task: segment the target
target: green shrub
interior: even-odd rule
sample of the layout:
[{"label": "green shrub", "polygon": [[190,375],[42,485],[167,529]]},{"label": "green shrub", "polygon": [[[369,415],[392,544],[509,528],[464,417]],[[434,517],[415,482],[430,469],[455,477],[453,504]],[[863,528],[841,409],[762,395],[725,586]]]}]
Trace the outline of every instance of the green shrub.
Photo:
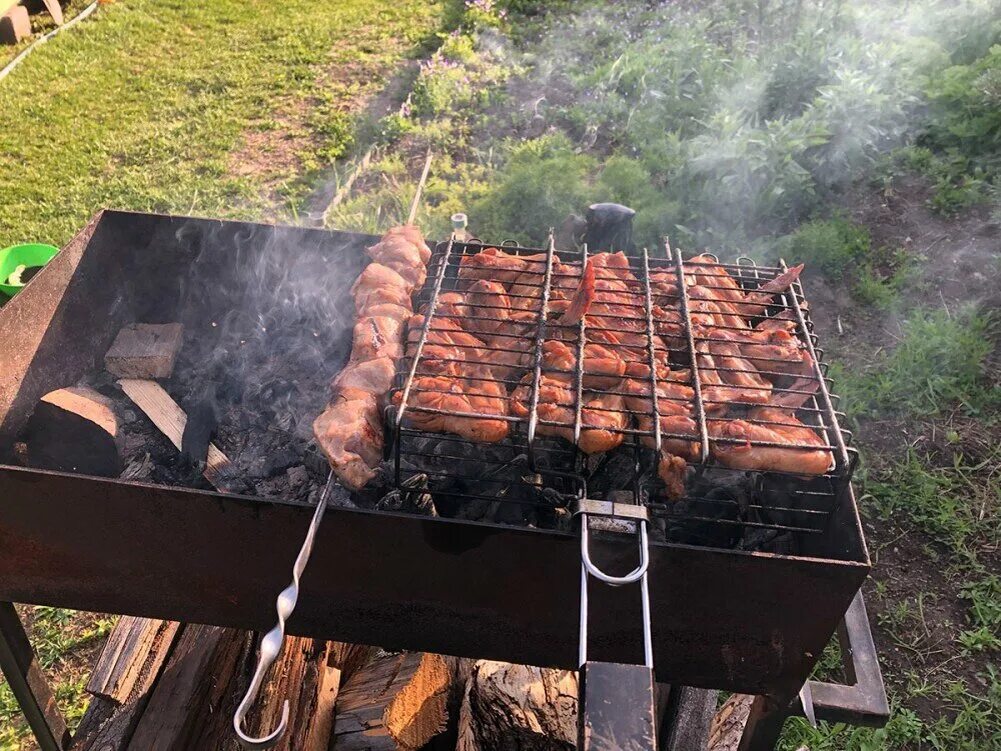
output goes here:
[{"label": "green shrub", "polygon": [[460,63],[469,64],[474,62],[477,58],[475,46],[475,40],[471,34],[454,32],[445,36],[439,51],[440,56],[445,59]]},{"label": "green shrub", "polygon": [[790,264],[803,263],[830,276],[843,274],[869,254],[871,246],[871,240],[867,229],[842,217],[828,220],[814,220],[803,225],[792,234],[780,239],[778,246],[779,253]]},{"label": "green shrub", "polygon": [[982,57],[968,64],[952,66],[932,76],[926,90],[930,108],[929,121],[920,142],[934,149],[966,157],[974,165],[994,172],[1001,164],[1001,45],[995,45]]},{"label": "green shrub", "polygon": [[986,198],[986,181],[980,177],[983,173],[978,169],[974,176],[962,174],[958,175],[948,174],[944,175],[937,180],[933,188],[933,192],[929,202],[930,207],[938,213],[948,216],[955,215],[966,209],[983,202]]},{"label": "green shrub", "polygon": [[469,211],[471,225],[478,236],[496,241],[513,237],[523,243],[542,244],[549,228],[559,225],[570,212],[579,213],[590,201],[591,193],[585,178],[595,167],[593,159],[573,152],[566,138],[550,136],[524,142],[514,147],[506,163],[496,176],[492,191],[474,202]]}]

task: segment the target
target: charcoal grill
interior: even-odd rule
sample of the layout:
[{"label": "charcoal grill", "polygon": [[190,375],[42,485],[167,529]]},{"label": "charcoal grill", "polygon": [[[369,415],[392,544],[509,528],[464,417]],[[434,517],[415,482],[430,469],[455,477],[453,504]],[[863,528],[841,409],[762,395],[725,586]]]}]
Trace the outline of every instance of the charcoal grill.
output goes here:
[{"label": "charcoal grill", "polygon": [[[273,625],[273,594],[281,589],[313,512],[309,504],[15,467],[12,447],[33,405],[44,392],[71,384],[96,368],[120,327],[127,322],[183,321],[196,333],[224,312],[234,297],[185,298],[195,274],[224,290],[240,282],[236,267],[284,242],[299,249],[287,265],[315,274],[334,267],[329,294],[346,298],[374,236],[191,218],[103,211],[0,314],[0,339],[20,343],[0,364],[0,480],[0,600],[263,630]],[[653,665],[657,681],[767,696],[783,709],[800,689],[871,568],[849,480],[853,460],[819,365],[819,398],[807,407],[837,459],[834,471],[794,490],[795,505],[752,504],[736,515],[704,514],[710,530],[705,540],[682,523],[649,544]],[[303,636],[574,669],[578,659],[579,536],[558,523],[524,525],[416,515],[332,506],[327,512],[288,632]],[[590,593],[589,654],[600,661],[630,663],[640,660],[639,594],[633,590],[602,587]],[[547,501],[547,512],[559,517],[565,501],[596,485],[596,468],[558,439],[528,439],[527,423],[515,431],[527,461],[525,474],[540,476],[557,496]],[[760,528],[793,536],[793,543],[779,552],[735,549],[719,544],[719,527]],[[633,497],[669,521],[673,506],[658,501],[640,435],[629,433],[635,456]],[[439,243],[425,302],[448,284],[455,257],[476,250],[478,244]],[[625,572],[636,564],[633,546],[598,537],[592,544],[595,559],[605,570]],[[799,286],[774,307],[795,311],[801,335],[820,359]],[[405,480],[418,436],[400,424],[391,457]],[[749,287],[779,271],[740,263],[731,268]],[[639,257],[640,280],[649,280],[647,269],[681,263],[678,254],[667,258]],[[734,502],[706,496],[696,510]],[[766,496],[782,477],[757,479]],[[555,251],[551,241],[545,252],[550,268]]]}]

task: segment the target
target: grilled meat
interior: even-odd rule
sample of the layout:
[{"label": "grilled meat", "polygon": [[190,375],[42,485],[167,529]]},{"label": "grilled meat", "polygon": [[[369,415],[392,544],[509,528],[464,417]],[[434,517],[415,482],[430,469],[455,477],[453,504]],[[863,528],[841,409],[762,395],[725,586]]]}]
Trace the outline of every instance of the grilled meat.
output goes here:
[{"label": "grilled meat", "polygon": [[374,246],[367,250],[372,262],[364,270],[352,288],[356,315],[352,353],[347,366],[333,379],[331,399],[323,413],[314,420],[313,428],[316,439],[342,484],[353,490],[359,490],[374,477],[383,452],[382,407],[396,370],[396,363],[402,355],[402,333],[404,323],[412,311],[411,297],[416,287],[424,284],[430,251],[416,227],[408,226],[393,228]]},{"label": "grilled meat", "polygon": [[[622,395],[587,391],[581,397],[581,430],[576,445],[585,453],[590,454],[608,451],[618,447],[625,440],[623,431],[629,424],[629,413],[625,410]],[[541,436],[549,435],[561,437],[574,444],[576,394],[573,375],[564,373],[544,373],[540,375],[538,402],[536,410],[539,421],[535,432]],[[513,414],[527,420],[531,413],[531,403],[533,388],[533,374],[529,373],[522,379],[522,383],[513,392],[511,406]]]},{"label": "grilled meat", "polygon": [[[405,413],[405,421],[410,426],[430,432],[453,433],[469,440],[491,443],[504,440],[509,433],[510,423],[500,418],[508,415],[508,396],[502,385],[483,376],[467,363],[450,363],[441,367],[439,374],[415,377]],[[393,400],[397,407],[401,404],[403,393],[397,391]]]},{"label": "grilled meat", "polygon": [[[494,442],[503,440],[509,432],[509,422],[491,418],[507,416],[507,392],[496,377],[495,366],[483,340],[463,329],[458,320],[447,318],[434,318],[428,329],[413,384],[404,413],[407,424],[428,431],[454,433],[471,440]],[[425,316],[418,314],[411,318],[407,342],[408,355],[415,358]],[[394,394],[394,404],[401,406],[403,391]],[[465,413],[460,415],[443,413]]]},{"label": "grilled meat", "polygon": [[[710,421],[709,431],[713,438],[738,439],[740,443],[712,441],[712,454],[725,466],[742,469],[781,471],[801,475],[813,475],[824,474],[832,468],[834,460],[824,441],[815,430],[799,421],[793,410],[769,406],[753,408],[748,414],[748,420]],[[786,446],[755,446],[752,442],[765,442],[781,444]]]},{"label": "grilled meat", "polygon": [[[653,268],[648,279],[653,302],[648,320],[645,289],[623,253],[595,253],[581,266],[544,253],[520,256],[491,248],[460,258],[457,290],[441,292],[405,409],[407,423],[427,431],[448,432],[481,442],[503,441],[510,433],[511,417],[525,420],[531,416],[533,391],[537,388],[536,435],[561,437],[590,454],[616,449],[630,426],[638,427],[643,445],[660,448],[657,470],[670,498],[683,496],[688,461],[698,460],[703,450],[689,370],[671,370],[693,357],[700,382],[712,457],[727,467],[815,474],[826,471],[833,458],[816,429],[799,421],[794,413],[817,391],[816,368],[788,313],[763,319],[771,305],[796,282],[803,267],[796,267],[750,291],[711,256],[700,255],[684,263],[683,277],[696,350],[690,354],[676,268]],[[368,273],[387,288],[360,292],[363,305],[374,317],[355,332],[366,366],[352,369],[344,382],[351,387],[367,381],[382,385],[401,347],[385,343],[399,334],[399,310],[410,310],[401,294],[423,277],[412,270],[415,248],[402,245],[403,232],[384,242],[376,258],[380,268]],[[544,299],[547,303],[540,377],[535,383],[533,365]],[[412,357],[425,317],[412,316],[406,348]],[[651,389],[656,387],[656,410]]]},{"label": "grilled meat", "polygon": [[692,267],[698,284],[710,289],[721,300],[731,304],[736,315],[753,318],[764,314],[767,306],[775,296],[787,290],[798,278],[803,269],[803,264],[793,268],[776,277],[752,292],[745,291],[723,266],[714,257],[704,254],[685,261],[686,265]]}]

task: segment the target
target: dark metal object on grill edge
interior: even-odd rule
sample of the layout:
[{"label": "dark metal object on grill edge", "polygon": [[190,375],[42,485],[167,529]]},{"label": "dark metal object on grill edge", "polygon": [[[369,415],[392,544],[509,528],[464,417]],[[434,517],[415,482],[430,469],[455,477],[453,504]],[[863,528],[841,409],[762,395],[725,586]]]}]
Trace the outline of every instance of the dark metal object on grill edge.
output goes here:
[{"label": "dark metal object on grill edge", "polygon": [[[26,469],[0,465],[0,599],[262,630],[272,626],[274,592],[281,588],[314,509],[307,504]],[[328,510],[288,633],[414,650],[498,659],[519,663],[576,668],[580,555],[578,536],[562,531],[333,507]],[[197,309],[180,309],[181,293],[199,257],[198,273],[216,277],[221,288],[238,278],[233,265],[268,250],[276,239],[296,244],[288,264],[334,264],[349,271],[332,281],[330,294],[345,296],[365,261],[363,248],[377,238],[358,234],[108,211],[98,215],[29,286],[0,312],[0,340],[17,342],[0,363],[0,447],[7,452],[38,397],[98,369],[105,351],[124,322],[181,320],[196,327],[218,315],[227,301],[208,299]],[[796,695],[871,567],[848,484],[844,492],[803,491],[805,505],[818,498],[824,507],[800,515],[818,522],[787,524],[802,529],[794,555],[724,549],[710,545],[650,543],[650,574],[655,666],[659,681],[786,697]],[[590,649],[596,660],[636,662],[638,595],[602,586],[591,596]],[[634,565],[635,550],[594,540],[594,551],[607,571],[627,571]],[[554,438],[538,439],[537,462],[568,453]],[[563,477],[557,465],[553,482],[573,489],[579,467]]]}]

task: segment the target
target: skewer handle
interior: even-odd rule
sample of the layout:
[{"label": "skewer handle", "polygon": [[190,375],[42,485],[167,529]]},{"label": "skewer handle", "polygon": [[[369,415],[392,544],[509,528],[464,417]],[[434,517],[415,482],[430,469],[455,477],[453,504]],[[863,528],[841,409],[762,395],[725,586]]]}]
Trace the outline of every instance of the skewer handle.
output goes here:
[{"label": "skewer handle", "polygon": [[252,737],[243,730],[244,721],[259,692],[266,674],[282,651],[285,635],[285,623],[294,610],[298,600],[300,579],[309,560],[316,535],[320,526],[328,501],[336,484],[335,477],[331,472],[321,493],[308,530],[293,567],[292,582],[279,595],[276,602],[278,622],[262,639],[256,668],[247,692],[234,714],[233,725],[240,744],[247,749],[268,749],[274,747],[281,739],[287,729],[289,718],[289,702],[284,703],[281,720],[277,728],[266,736]]}]

